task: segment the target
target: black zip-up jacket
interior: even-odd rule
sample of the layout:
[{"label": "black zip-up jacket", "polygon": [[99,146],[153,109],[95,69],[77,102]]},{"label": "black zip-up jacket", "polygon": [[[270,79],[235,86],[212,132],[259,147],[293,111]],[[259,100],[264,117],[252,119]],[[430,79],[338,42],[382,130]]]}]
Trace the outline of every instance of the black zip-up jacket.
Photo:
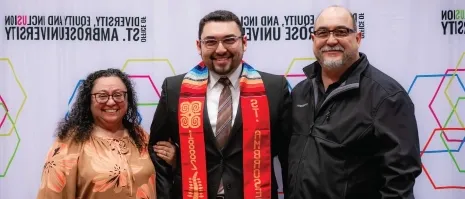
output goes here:
[{"label": "black zip-up jacket", "polygon": [[316,62],[303,69],[307,78],[295,86],[292,92],[293,129],[289,151],[289,184],[288,193],[289,199],[414,199],[413,189],[416,177],[422,172],[421,165],[419,142],[414,106],[405,89],[396,81],[370,64],[365,54],[359,53],[361,57],[342,77],[340,82],[331,85],[325,93],[321,80],[321,66]]}]

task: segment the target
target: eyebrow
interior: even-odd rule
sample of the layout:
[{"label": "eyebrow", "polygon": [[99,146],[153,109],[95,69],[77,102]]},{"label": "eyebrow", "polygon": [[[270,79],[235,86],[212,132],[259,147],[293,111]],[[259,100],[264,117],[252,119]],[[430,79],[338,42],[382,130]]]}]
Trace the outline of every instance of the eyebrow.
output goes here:
[{"label": "eyebrow", "polygon": [[[346,26],[337,26],[333,29],[343,28],[347,28],[352,29]],[[323,29],[329,29],[329,28],[325,26],[322,26],[320,27],[316,30]]]},{"label": "eyebrow", "polygon": [[[223,37],[224,38],[230,37],[234,37],[237,35],[233,34],[229,34]],[[203,39],[216,39],[216,37],[212,36],[207,36]]]},{"label": "eyebrow", "polygon": [[[105,90],[99,90],[94,93],[111,93],[109,91]],[[112,93],[117,92],[128,92],[123,89],[116,89],[112,91],[114,92]]]}]

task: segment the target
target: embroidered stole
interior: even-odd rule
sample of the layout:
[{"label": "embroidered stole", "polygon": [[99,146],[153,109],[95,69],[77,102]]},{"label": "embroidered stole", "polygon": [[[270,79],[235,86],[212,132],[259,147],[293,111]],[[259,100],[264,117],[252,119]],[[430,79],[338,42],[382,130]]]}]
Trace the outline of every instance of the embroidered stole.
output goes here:
[{"label": "embroidered stole", "polygon": [[[243,171],[244,199],[261,198],[271,198],[271,152],[270,143],[271,138],[270,134],[269,107],[264,85],[259,73],[251,66],[244,62],[242,62],[243,68],[240,78],[240,107],[242,112],[243,130]],[[181,87],[178,112],[182,174],[182,194],[184,199],[190,198],[199,199],[208,199],[208,194],[205,141],[204,138],[204,112],[205,100],[208,82],[208,69],[202,62],[187,73],[184,78]]]}]

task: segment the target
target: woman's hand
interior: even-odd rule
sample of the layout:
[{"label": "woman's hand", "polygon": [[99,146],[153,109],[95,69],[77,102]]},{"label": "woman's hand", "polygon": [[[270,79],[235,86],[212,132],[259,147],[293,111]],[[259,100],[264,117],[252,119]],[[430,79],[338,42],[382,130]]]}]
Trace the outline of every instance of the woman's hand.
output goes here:
[{"label": "woman's hand", "polygon": [[175,166],[176,160],[176,149],[174,145],[170,142],[166,141],[159,141],[153,147],[153,148],[157,155],[159,157],[168,163],[169,165],[174,166]]}]

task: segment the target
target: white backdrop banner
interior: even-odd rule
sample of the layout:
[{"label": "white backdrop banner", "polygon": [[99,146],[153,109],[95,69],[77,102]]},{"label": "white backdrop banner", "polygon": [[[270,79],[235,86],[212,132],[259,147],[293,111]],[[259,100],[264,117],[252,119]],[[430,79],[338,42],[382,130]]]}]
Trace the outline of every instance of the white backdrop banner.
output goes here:
[{"label": "white backdrop banner", "polygon": [[245,1],[182,0],[174,1],[165,0],[155,1],[90,0],[72,1],[44,0],[1,0],[0,8],[0,199],[31,199],[36,197],[46,153],[52,142],[57,122],[67,114],[68,108],[74,101],[76,89],[87,74],[93,71],[110,67],[119,68],[128,73],[135,82],[139,98],[139,110],[144,128],[148,130],[159,99],[161,83],[165,77],[186,72],[200,60],[195,47],[199,20],[207,13],[217,9],[227,9],[236,13],[242,20],[250,44],[244,59],[258,69],[286,76],[292,86],[304,78],[302,67],[314,61],[310,36],[319,11],[324,7],[334,4],[346,6],[354,12],[359,30],[364,33],[360,51],[366,53],[371,63],[399,81],[410,94],[415,104],[420,136],[423,170],[415,186],[416,197],[420,199],[460,199],[465,193],[465,152],[462,148],[465,138],[465,0],[424,1],[360,0],[327,1],[311,0],[268,1],[264,0]]}]

